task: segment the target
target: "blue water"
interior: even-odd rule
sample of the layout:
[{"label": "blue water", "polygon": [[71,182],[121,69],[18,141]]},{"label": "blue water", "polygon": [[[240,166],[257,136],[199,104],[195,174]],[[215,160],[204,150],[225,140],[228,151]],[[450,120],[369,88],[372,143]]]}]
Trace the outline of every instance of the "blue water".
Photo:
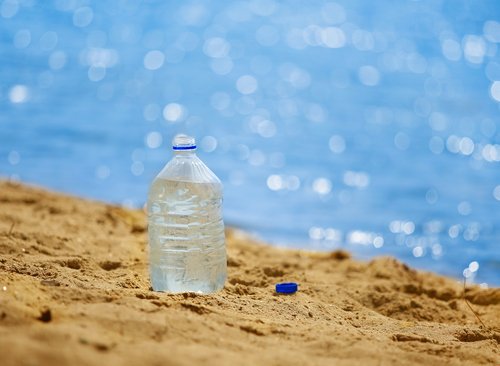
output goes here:
[{"label": "blue water", "polygon": [[216,172],[225,185],[225,221],[237,226],[277,245],[327,250],[345,247],[361,259],[387,253],[417,267],[488,285],[500,285],[500,3],[496,1],[316,1],[185,2],[137,1],[2,0],[0,8],[0,175],[87,197],[138,207],[144,205],[148,184],[170,157],[170,141],[177,132],[190,133],[198,138],[200,157]]}]

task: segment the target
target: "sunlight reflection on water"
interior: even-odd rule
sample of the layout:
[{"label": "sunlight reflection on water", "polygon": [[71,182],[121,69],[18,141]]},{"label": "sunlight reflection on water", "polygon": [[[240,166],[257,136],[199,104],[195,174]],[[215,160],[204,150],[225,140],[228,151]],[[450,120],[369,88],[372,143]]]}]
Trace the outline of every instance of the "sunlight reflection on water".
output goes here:
[{"label": "sunlight reflection on water", "polygon": [[498,46],[500,39],[500,7],[493,3],[412,1],[394,2],[318,2],[316,6],[260,0],[227,3],[191,1],[175,5],[157,1],[125,2],[119,7],[101,1],[59,0],[50,3],[27,0],[5,0],[0,4],[2,58],[0,100],[4,112],[1,116],[0,172],[14,179],[32,181],[74,193],[141,207],[151,178],[169,158],[168,148],[172,135],[183,131],[197,136],[200,155],[225,183],[226,220],[275,243],[320,249],[348,248],[363,258],[377,253],[392,254],[417,266],[500,285],[499,269],[500,133],[499,123],[500,67]]}]

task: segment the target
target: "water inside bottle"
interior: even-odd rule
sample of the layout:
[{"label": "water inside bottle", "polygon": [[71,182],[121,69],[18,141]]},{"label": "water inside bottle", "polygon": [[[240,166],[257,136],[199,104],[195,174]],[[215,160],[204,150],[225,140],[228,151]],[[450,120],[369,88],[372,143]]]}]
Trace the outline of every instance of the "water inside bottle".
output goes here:
[{"label": "water inside bottle", "polygon": [[222,200],[222,191],[220,183],[206,183],[171,180],[157,177],[150,188],[148,204],[150,256],[150,271],[152,286],[155,291],[211,293],[223,288],[226,278],[226,255],[224,237],[224,227],[221,210]]}]

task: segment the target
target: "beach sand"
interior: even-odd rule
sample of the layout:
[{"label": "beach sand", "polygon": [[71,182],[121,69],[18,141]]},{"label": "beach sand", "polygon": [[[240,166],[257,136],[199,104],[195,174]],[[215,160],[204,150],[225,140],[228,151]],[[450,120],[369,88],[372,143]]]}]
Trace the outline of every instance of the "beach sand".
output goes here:
[{"label": "beach sand", "polygon": [[[141,212],[50,192],[16,183],[0,182],[0,365],[4,365],[366,365],[500,365],[500,289],[481,289],[475,286],[468,286],[465,296],[484,324],[479,321],[465,302],[463,285],[457,280],[414,270],[392,258],[378,258],[369,262],[354,261],[346,252],[319,253],[275,248],[259,243],[237,230],[227,230],[229,278],[223,292],[208,296],[189,294],[170,295],[151,291],[149,282],[145,215]],[[294,280],[301,285],[295,295],[275,295],[274,284]]]}]

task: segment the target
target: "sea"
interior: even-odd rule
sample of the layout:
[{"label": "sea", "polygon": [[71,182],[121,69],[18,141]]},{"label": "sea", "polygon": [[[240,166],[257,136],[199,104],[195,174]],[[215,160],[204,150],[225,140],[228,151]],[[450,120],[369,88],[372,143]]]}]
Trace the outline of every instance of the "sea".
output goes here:
[{"label": "sea", "polygon": [[500,285],[500,1],[494,0],[268,1],[182,1],[0,0],[0,174],[3,179],[19,180],[84,197],[142,209],[151,181],[172,156],[171,141],[176,134],[185,133],[196,137],[199,157],[219,176],[224,185],[224,214],[226,225],[239,228],[274,245],[325,251],[344,249],[363,261],[381,255],[391,255],[419,269],[436,272],[485,287]]}]

